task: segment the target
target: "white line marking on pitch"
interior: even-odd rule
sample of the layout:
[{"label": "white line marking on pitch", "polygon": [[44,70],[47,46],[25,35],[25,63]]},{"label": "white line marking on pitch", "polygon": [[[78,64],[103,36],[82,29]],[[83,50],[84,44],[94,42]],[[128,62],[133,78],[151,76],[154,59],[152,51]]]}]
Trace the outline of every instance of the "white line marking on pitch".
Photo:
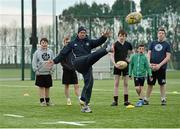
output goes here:
[{"label": "white line marking on pitch", "polygon": [[[92,90],[97,91],[110,92],[114,91],[113,90],[99,89],[95,89],[95,88]],[[180,92],[176,91],[171,91],[173,92],[165,92],[168,94],[180,94]],[[159,94],[161,92],[157,91],[152,91],[152,93]],[[135,92],[135,90],[129,90],[129,92]]]},{"label": "white line marking on pitch", "polygon": [[16,85],[0,85],[0,87],[10,87],[14,88],[12,87],[17,88],[22,88],[33,87],[29,85],[24,86]]},{"label": "white line marking on pitch", "polygon": [[87,121],[73,122],[62,121],[59,121],[55,122],[45,122],[40,124],[63,124],[74,125],[81,126],[85,126],[85,124],[91,123],[95,123],[95,121]]},{"label": "white line marking on pitch", "polygon": [[20,118],[24,117],[24,116],[12,114],[3,114],[4,116],[15,117]]},{"label": "white line marking on pitch", "polygon": [[[13,85],[14,86],[8,85],[0,85],[0,87],[6,87],[19,88],[28,88],[26,87],[30,88],[34,88],[33,87],[29,85],[25,86]],[[95,88],[92,90],[97,91],[101,91],[108,92],[112,92],[113,90],[114,89],[111,90],[107,89],[109,90],[101,89],[97,89]],[[168,94],[180,94],[180,92],[178,91],[174,91],[170,92],[165,92]],[[161,92],[157,91],[153,91],[152,93],[158,94]],[[136,92],[133,90],[129,90],[129,92]]]}]

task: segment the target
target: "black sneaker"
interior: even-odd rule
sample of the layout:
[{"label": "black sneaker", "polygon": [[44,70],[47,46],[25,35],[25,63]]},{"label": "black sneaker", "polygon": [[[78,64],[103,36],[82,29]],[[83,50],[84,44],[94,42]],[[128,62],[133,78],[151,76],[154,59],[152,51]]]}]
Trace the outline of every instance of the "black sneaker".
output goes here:
[{"label": "black sneaker", "polygon": [[124,106],[132,105],[131,104],[131,103],[127,101],[128,102],[124,102]]},{"label": "black sneaker", "polygon": [[114,101],[115,102],[112,102],[111,106],[118,106],[118,103]]},{"label": "black sneaker", "polygon": [[146,100],[145,99],[143,105],[149,105],[149,102]]},{"label": "black sneaker", "polygon": [[162,100],[161,103],[162,106],[166,106],[166,100]]}]

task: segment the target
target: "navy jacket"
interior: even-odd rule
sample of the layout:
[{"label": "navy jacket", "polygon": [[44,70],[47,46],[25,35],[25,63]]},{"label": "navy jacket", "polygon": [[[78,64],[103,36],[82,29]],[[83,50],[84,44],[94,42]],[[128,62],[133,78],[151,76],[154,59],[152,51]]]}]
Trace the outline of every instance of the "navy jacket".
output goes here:
[{"label": "navy jacket", "polygon": [[63,61],[66,56],[71,52],[73,53],[75,57],[85,56],[86,55],[90,54],[92,49],[97,47],[103,44],[107,39],[107,37],[101,36],[99,39],[95,40],[89,39],[87,36],[84,40],[83,38],[82,40],[77,37],[76,38],[74,41],[72,41],[60,51],[59,55],[54,59],[53,60],[55,64],[56,64]]}]

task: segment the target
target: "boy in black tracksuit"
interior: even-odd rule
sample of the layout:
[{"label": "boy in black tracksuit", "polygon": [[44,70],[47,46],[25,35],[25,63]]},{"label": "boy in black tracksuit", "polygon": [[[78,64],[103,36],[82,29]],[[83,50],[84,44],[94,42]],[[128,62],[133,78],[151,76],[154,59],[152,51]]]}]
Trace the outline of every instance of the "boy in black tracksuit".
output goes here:
[{"label": "boy in black tracksuit", "polygon": [[107,48],[102,48],[92,53],[91,52],[92,49],[97,47],[103,44],[107,39],[110,35],[110,32],[105,32],[99,39],[95,40],[89,39],[86,34],[86,30],[84,27],[80,27],[78,30],[78,32],[77,36],[75,40],[70,42],[67,46],[63,48],[58,56],[51,62],[49,63],[56,64],[62,61],[68,53],[73,52],[74,56],[74,60],[72,62],[76,70],[83,75],[84,81],[84,86],[81,95],[81,105],[83,105],[81,111],[84,112],[92,112],[88,105],[88,104],[90,101],[92,90],[94,79],[93,80],[92,65],[95,63],[102,57],[108,53],[110,50],[111,52],[111,46],[109,45],[108,44]]}]

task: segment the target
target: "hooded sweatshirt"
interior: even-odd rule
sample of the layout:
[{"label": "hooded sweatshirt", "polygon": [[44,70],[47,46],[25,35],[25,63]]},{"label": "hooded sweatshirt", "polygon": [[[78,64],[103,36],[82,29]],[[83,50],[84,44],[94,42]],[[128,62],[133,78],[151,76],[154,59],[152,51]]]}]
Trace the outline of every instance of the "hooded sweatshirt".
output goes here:
[{"label": "hooded sweatshirt", "polygon": [[53,73],[54,67],[50,69],[48,68],[47,68],[46,64],[48,60],[53,60],[54,56],[53,51],[50,49],[49,48],[45,49],[40,48],[38,49],[37,49],[33,55],[32,67],[34,72],[37,74],[35,75],[48,75]]}]

